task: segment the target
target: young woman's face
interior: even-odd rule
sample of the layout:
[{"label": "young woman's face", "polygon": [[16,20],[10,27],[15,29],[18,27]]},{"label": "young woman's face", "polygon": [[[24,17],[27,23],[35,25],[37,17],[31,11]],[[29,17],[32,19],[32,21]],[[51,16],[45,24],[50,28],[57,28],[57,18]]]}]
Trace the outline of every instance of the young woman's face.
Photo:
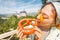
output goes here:
[{"label": "young woman's face", "polygon": [[[39,20],[39,17],[43,16],[41,21],[41,18],[40,20],[40,26],[47,28],[49,28],[51,26],[54,24],[55,24],[55,11],[52,5],[50,4],[48,5],[46,5],[41,11],[40,15],[38,17]],[[48,26],[49,26],[49,27],[48,27]]]}]

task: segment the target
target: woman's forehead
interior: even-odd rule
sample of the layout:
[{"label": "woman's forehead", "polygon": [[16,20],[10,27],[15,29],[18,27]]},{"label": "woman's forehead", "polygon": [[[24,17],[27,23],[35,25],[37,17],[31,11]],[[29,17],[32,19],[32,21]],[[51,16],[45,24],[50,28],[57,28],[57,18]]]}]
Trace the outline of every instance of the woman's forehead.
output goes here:
[{"label": "woman's forehead", "polygon": [[41,12],[45,14],[51,16],[49,15],[53,15],[52,10],[53,10],[53,6],[50,4],[48,5],[47,5],[43,8]]}]

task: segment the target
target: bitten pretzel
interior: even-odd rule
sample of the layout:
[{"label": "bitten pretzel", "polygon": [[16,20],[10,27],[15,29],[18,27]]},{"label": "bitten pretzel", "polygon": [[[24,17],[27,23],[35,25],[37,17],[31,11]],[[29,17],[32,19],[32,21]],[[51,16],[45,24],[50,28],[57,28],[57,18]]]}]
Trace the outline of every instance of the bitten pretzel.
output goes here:
[{"label": "bitten pretzel", "polygon": [[[34,27],[37,26],[37,21],[36,20],[31,20],[31,19],[23,19],[23,20],[19,21],[19,23],[18,23],[18,30],[21,29],[23,31],[23,34],[27,34],[28,35],[31,34],[35,32]],[[27,28],[28,29],[24,28],[26,26],[29,24],[30,25],[34,26],[32,28]],[[23,22],[25,22],[25,24],[22,24]],[[32,21],[34,21],[32,22]],[[34,22],[34,23],[33,22]]]}]

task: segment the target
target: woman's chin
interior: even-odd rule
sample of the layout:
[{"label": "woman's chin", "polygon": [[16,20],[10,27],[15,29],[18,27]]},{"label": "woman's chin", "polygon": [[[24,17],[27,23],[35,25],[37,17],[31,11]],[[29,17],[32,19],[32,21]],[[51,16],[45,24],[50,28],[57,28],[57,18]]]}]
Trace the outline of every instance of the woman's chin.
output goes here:
[{"label": "woman's chin", "polygon": [[39,26],[46,27],[52,26],[49,24],[44,24]]}]

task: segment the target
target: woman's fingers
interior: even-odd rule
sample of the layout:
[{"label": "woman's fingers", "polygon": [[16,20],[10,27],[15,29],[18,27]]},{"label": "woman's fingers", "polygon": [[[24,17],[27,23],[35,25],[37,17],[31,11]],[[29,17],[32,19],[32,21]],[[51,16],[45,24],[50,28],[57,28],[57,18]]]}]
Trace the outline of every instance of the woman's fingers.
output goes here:
[{"label": "woman's fingers", "polygon": [[26,38],[27,35],[24,35],[22,30],[17,30],[17,37],[22,38],[20,37]]},{"label": "woman's fingers", "polygon": [[23,38],[26,38],[27,36],[28,35],[23,35]]},{"label": "woman's fingers", "polygon": [[17,29],[17,36],[19,34],[21,30],[19,29]]},{"label": "woman's fingers", "polygon": [[40,32],[36,31],[35,30],[35,35],[39,38],[40,38],[42,34]]},{"label": "woman's fingers", "polygon": [[22,38],[23,37],[23,33],[21,33],[20,35],[19,33],[19,38]]},{"label": "woman's fingers", "polygon": [[19,29],[17,32],[17,37],[19,37],[22,33],[21,29],[20,31]]},{"label": "woman's fingers", "polygon": [[37,31],[34,32],[36,36],[40,39],[42,34],[42,32],[36,25],[34,29]]},{"label": "woman's fingers", "polygon": [[36,25],[34,29],[39,32],[42,33],[42,32]]}]

